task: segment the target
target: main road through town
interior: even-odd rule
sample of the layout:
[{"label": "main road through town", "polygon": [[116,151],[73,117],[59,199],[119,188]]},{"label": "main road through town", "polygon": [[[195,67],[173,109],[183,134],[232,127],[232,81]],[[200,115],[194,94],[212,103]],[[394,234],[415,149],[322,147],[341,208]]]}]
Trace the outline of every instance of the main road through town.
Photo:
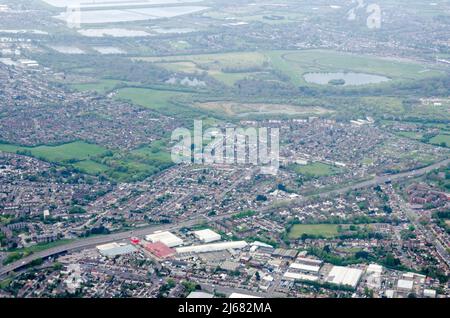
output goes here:
[{"label": "main road through town", "polygon": [[[128,239],[134,236],[139,237],[147,235],[160,230],[170,231],[179,229],[184,227],[188,227],[196,225],[206,220],[209,222],[219,220],[233,215],[233,213],[209,217],[200,216],[173,224],[156,225],[143,227],[128,231],[116,233],[95,237],[77,240],[73,242],[38,252],[32,254],[22,259],[0,268],[0,277],[17,270],[25,266],[31,262],[38,259],[45,258],[71,251],[80,250],[93,247],[97,245]],[[445,166],[450,163],[450,159],[446,159],[426,167],[396,174],[390,175],[377,176],[369,180],[318,194],[318,195],[323,196],[344,193],[348,191],[377,185],[423,175],[434,170]],[[289,201],[289,204],[297,204],[301,198]]]}]

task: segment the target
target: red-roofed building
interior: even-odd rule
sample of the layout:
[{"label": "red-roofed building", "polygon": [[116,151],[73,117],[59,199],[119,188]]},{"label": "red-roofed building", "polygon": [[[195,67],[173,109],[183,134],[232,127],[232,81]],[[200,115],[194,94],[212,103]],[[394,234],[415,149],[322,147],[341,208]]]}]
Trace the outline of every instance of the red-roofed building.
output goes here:
[{"label": "red-roofed building", "polygon": [[172,256],[176,253],[175,250],[160,242],[155,242],[157,243],[150,243],[145,245],[145,249],[154,255],[158,258],[163,259]]},{"label": "red-roofed building", "polygon": [[132,237],[130,241],[131,241],[132,244],[137,245],[141,242],[140,241],[139,238],[133,237]]}]

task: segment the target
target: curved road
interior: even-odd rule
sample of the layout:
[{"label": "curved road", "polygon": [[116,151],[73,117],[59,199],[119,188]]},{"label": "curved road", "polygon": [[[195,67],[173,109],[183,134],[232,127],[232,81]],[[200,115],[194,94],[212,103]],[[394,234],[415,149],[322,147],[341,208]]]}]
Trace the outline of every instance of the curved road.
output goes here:
[{"label": "curved road", "polygon": [[[0,267],[0,277],[9,273],[9,272],[17,270],[35,260],[41,258],[45,258],[65,252],[89,248],[98,245],[127,239],[133,236],[144,236],[159,230],[174,230],[179,228],[192,226],[197,224],[204,220],[204,216],[173,224],[157,225],[140,228],[134,230],[106,235],[99,237],[89,238],[83,239],[43,251],[35,253],[8,265]],[[384,183],[422,175],[444,166],[450,163],[450,159],[446,159],[426,167],[393,175],[379,176],[372,179],[338,189],[319,194],[321,196],[343,193],[352,190],[373,186]],[[206,218],[210,221],[226,218],[234,213]],[[295,204],[302,200],[301,198],[290,201],[289,205]]]}]

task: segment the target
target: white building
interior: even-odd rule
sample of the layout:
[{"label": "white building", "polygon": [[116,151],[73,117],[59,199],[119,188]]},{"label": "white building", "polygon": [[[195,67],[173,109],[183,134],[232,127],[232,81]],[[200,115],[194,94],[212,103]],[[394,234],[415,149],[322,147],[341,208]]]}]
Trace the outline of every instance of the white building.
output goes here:
[{"label": "white building", "polygon": [[210,243],[212,242],[221,240],[221,235],[209,229],[205,229],[203,230],[195,231],[194,234],[194,236],[204,243]]},{"label": "white building", "polygon": [[292,269],[296,269],[301,271],[314,273],[318,273],[320,269],[320,266],[311,265],[299,263],[292,263],[289,267]]},{"label": "white building", "polygon": [[383,267],[381,265],[375,264],[371,264],[367,267],[366,272],[368,274],[372,274],[372,273],[381,275],[382,271],[383,271]]},{"label": "white building", "polygon": [[241,249],[247,246],[248,244],[244,241],[231,241],[229,242],[225,242],[209,244],[200,245],[196,245],[184,247],[176,248],[176,252],[180,254],[187,253],[201,253],[219,251],[231,249]]},{"label": "white building", "polygon": [[408,280],[400,279],[397,284],[398,289],[404,291],[411,291],[413,288],[413,282],[412,280]]},{"label": "white building", "polygon": [[256,296],[245,294],[237,293],[233,293],[228,297],[231,298],[261,298]]},{"label": "white building", "polygon": [[152,234],[146,236],[145,239],[153,243],[160,242],[171,248],[174,247],[179,246],[183,244],[183,240],[178,237],[175,235],[169,232],[165,231],[166,232],[156,232]]},{"label": "white building", "polygon": [[186,297],[189,298],[199,298],[203,299],[210,298],[214,298],[214,295],[212,294],[200,291],[193,291]]},{"label": "white building", "polygon": [[311,275],[300,273],[287,272],[283,275],[283,279],[287,280],[291,280],[296,281],[294,280],[307,281],[316,281],[318,280],[318,276]]},{"label": "white building", "polygon": [[381,265],[375,264],[371,264],[367,267],[366,272],[366,278],[367,286],[373,289],[377,289],[381,288],[381,275],[383,271],[383,267]]},{"label": "white building", "polygon": [[437,297],[436,296],[436,290],[428,289],[424,289],[423,294],[424,297],[433,298]]},{"label": "white building", "polygon": [[355,289],[359,282],[363,272],[362,270],[348,267],[337,266],[333,266],[333,267],[329,273],[327,279],[328,282],[339,285],[344,285],[349,286]]}]

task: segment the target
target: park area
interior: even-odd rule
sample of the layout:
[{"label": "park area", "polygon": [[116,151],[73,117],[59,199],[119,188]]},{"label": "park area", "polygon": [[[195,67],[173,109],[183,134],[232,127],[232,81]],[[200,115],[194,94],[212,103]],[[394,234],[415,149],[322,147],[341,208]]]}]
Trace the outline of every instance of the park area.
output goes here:
[{"label": "park area", "polygon": [[302,235],[315,236],[319,236],[327,238],[331,238],[338,235],[338,225],[334,224],[296,224],[291,227],[288,233],[289,239],[297,239],[302,237]]}]

